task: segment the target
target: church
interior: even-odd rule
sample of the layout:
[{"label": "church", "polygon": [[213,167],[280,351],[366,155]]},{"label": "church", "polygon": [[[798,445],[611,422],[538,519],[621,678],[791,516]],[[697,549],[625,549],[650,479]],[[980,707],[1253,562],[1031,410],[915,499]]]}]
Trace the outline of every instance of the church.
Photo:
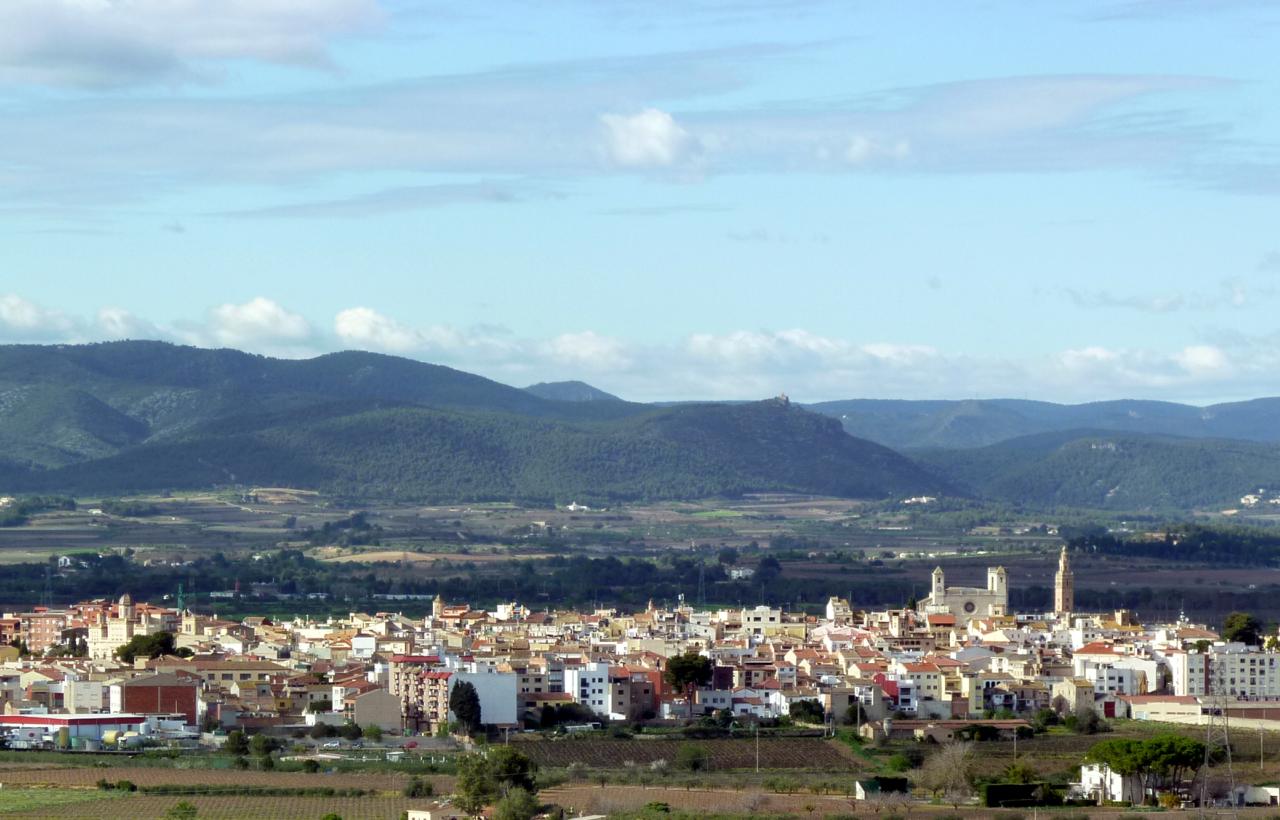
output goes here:
[{"label": "church", "polygon": [[965,587],[946,587],[943,569],[937,566],[932,574],[931,595],[919,602],[917,610],[925,614],[953,614],[961,624],[973,619],[1006,615],[1008,608],[1008,593],[1006,570],[1002,567],[987,568],[987,588]]}]

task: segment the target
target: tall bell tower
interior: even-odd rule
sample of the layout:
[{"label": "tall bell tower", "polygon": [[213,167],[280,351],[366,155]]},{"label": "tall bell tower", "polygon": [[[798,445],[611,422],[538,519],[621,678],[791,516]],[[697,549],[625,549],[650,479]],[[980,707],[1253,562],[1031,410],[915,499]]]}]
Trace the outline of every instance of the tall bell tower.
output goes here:
[{"label": "tall bell tower", "polygon": [[1054,611],[1058,616],[1063,617],[1069,616],[1073,610],[1074,588],[1073,573],[1070,566],[1067,548],[1064,544],[1060,553],[1058,570],[1055,575]]}]

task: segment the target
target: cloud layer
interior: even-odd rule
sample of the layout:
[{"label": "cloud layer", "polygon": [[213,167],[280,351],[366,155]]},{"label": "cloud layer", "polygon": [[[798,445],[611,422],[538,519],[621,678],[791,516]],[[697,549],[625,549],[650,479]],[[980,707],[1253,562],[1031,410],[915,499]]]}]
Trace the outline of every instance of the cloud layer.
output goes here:
[{"label": "cloud layer", "polygon": [[210,61],[245,59],[317,67],[329,64],[327,41],[333,36],[372,26],[381,16],[376,0],[146,0],[7,0],[0,4],[0,83],[107,88],[146,84],[171,84],[210,80],[214,76]]},{"label": "cloud layer", "polygon": [[1274,394],[1273,374],[1280,363],[1280,334],[1268,338],[1233,336],[1165,350],[1115,348],[1099,345],[1078,346],[1045,356],[1003,359],[975,357],[908,342],[857,342],[798,329],[695,333],[660,344],[639,344],[590,329],[542,338],[521,338],[503,328],[411,324],[364,305],[340,310],[328,326],[310,320],[265,297],[214,306],[200,319],[166,325],[148,321],[117,307],[104,307],[92,318],[69,316],[33,303],[15,294],[0,295],[0,342],[82,342],[132,338],[156,338],[207,347],[231,347],[275,356],[306,357],[341,349],[360,349],[406,356],[469,370],[512,384],[579,378],[634,400],[749,399],[785,393],[802,400],[866,397],[889,398],[945,398],[1023,395],[1050,400],[1081,401],[1128,397],[1194,400]]}]

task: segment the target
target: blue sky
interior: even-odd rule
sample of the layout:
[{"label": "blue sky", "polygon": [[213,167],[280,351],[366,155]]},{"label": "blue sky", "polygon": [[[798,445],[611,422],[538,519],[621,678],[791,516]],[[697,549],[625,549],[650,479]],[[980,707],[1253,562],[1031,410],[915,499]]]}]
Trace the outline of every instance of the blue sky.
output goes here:
[{"label": "blue sky", "polygon": [[553,0],[444,4],[390,0],[8,0],[0,6],[0,341],[55,342],[151,337],[293,357],[361,347],[447,364],[515,384],[578,377],[631,399],[754,398],[785,392],[800,399],[1022,397],[1077,401],[1137,396],[1208,402],[1280,393],[1280,232],[1280,10],[1261,2],[869,3],[810,0]]}]

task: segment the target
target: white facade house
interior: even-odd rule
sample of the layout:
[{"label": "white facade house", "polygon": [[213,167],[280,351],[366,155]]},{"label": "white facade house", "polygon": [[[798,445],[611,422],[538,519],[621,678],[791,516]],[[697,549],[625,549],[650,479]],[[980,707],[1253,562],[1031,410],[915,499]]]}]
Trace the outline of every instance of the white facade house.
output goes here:
[{"label": "white facade house", "polygon": [[1143,800],[1143,788],[1141,779],[1133,775],[1120,775],[1104,764],[1090,763],[1081,766],[1081,789],[1086,796],[1099,802],[1128,802],[1139,805]]},{"label": "white facade house", "polygon": [[587,663],[576,666],[567,666],[564,670],[564,691],[574,697],[577,702],[589,708],[598,715],[608,716],[610,704],[609,679],[609,665],[605,663]]}]

